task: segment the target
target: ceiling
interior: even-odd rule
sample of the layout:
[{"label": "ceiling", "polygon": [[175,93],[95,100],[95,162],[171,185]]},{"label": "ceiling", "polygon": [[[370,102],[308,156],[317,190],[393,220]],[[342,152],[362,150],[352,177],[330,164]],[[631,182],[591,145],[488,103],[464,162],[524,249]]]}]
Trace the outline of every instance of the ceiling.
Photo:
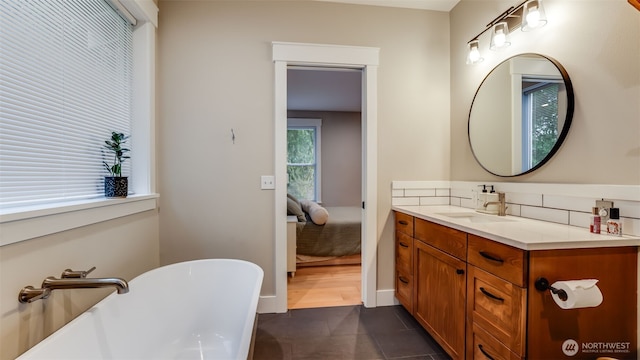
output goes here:
[{"label": "ceiling", "polygon": [[[319,68],[289,68],[288,75],[287,96],[288,110],[327,111],[361,111],[361,71],[353,69]],[[320,1],[347,3],[355,4],[407,8],[449,12],[460,0],[315,0]]]},{"label": "ceiling", "polygon": [[363,5],[368,5],[392,7],[407,8],[429,10],[449,12],[460,0],[316,0],[319,1],[336,2]]},{"label": "ceiling", "polygon": [[362,71],[357,69],[315,68],[295,68],[289,67],[287,74],[287,110],[330,111],[344,111],[361,112],[361,95]]}]

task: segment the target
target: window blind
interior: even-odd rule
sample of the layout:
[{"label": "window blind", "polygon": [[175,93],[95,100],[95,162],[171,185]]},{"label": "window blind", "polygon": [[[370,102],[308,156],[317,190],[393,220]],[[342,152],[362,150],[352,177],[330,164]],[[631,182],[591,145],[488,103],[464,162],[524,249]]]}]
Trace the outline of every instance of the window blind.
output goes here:
[{"label": "window blind", "polygon": [[[75,200],[103,196],[104,176],[108,174],[102,164],[103,160],[111,162],[111,157],[103,149],[104,141],[110,138],[112,130],[130,135],[132,84],[132,27],[104,1],[88,0],[0,0],[0,207],[6,207]],[[130,176],[130,163],[125,161],[122,176]],[[132,144],[126,143],[133,153]]]}]

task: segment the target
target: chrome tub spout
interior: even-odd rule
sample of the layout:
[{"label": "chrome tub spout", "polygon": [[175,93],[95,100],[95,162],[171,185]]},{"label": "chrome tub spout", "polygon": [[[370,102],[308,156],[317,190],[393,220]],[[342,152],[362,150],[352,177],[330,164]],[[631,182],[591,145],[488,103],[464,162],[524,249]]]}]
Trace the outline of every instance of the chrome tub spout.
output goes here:
[{"label": "chrome tub spout", "polygon": [[128,284],[124,279],[118,278],[63,278],[59,279],[52,276],[45,278],[42,284],[42,288],[51,290],[62,289],[94,288],[115,287],[118,294],[126,294],[129,290]]},{"label": "chrome tub spout", "polygon": [[128,284],[124,279],[118,278],[97,278],[75,277],[69,277],[57,278],[50,276],[45,278],[40,288],[35,288],[32,286],[27,286],[22,289],[19,294],[18,299],[20,303],[30,303],[42,299],[47,299],[53,290],[60,289],[100,288],[111,287],[116,288],[118,294],[124,294],[129,292]]}]

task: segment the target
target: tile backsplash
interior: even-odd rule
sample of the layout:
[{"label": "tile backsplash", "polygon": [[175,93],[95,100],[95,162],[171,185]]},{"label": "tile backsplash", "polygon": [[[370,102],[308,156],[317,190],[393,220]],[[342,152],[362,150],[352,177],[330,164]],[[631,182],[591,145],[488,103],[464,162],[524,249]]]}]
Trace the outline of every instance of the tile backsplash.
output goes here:
[{"label": "tile backsplash", "polygon": [[595,201],[601,199],[613,201],[615,207],[620,208],[620,217],[623,224],[623,232],[627,235],[640,235],[640,186],[628,185],[555,184],[525,183],[497,183],[446,181],[392,181],[392,205],[451,205],[475,209],[475,199],[478,189],[478,185],[493,185],[496,190],[506,194],[507,214],[539,220],[588,228],[591,209],[595,205]]}]

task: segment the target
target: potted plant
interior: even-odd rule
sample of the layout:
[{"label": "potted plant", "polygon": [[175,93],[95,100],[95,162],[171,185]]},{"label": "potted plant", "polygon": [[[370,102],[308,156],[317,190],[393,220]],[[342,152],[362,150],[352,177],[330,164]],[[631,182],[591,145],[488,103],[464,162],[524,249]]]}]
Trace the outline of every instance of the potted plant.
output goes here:
[{"label": "potted plant", "polygon": [[129,136],[122,133],[112,132],[111,138],[105,141],[104,148],[113,154],[113,164],[111,165],[105,161],[102,163],[111,176],[105,176],[104,181],[104,185],[105,197],[111,198],[116,197],[127,197],[128,191],[128,178],[122,176],[122,163],[131,157],[126,154],[131,150],[123,147],[129,137]]}]

